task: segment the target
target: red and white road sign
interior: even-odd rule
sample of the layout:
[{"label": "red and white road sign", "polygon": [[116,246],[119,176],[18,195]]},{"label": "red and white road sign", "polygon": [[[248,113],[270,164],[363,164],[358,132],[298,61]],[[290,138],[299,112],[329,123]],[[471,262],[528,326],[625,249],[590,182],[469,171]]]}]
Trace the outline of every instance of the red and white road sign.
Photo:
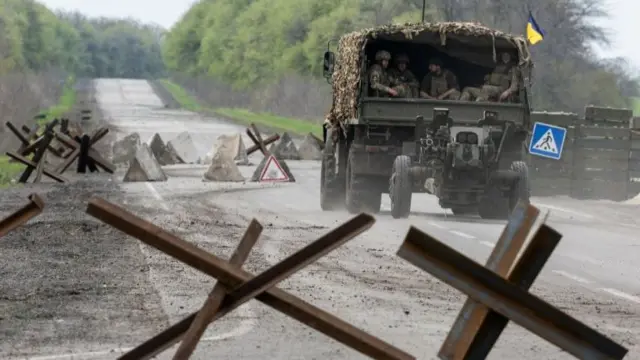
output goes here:
[{"label": "red and white road sign", "polygon": [[266,162],[259,179],[260,182],[286,182],[291,181],[289,177],[283,169],[274,155],[270,155]]}]

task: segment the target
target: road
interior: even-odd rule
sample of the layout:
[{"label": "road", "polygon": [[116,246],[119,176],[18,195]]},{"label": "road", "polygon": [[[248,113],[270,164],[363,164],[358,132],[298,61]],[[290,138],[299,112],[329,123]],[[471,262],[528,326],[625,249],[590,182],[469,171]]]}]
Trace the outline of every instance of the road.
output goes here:
[{"label": "road", "polygon": [[[280,284],[282,288],[407,351],[420,359],[433,359],[464,299],[461,294],[395,256],[409,226],[416,226],[483,264],[504,226],[504,222],[454,217],[439,208],[434,198],[419,194],[413,197],[413,211],[409,219],[397,220],[390,218],[388,196],[383,199],[383,210],[372,229]],[[289,161],[289,165],[298,182],[269,186],[258,184],[215,184],[201,181],[206,166],[196,165],[169,166],[164,169],[170,177],[169,182],[120,184],[124,197],[123,204],[139,215],[220,256],[228,257],[250,219],[257,218],[266,228],[245,269],[256,273],[264,270],[350,217],[346,212],[322,212],[319,208],[319,162]],[[581,201],[559,197],[533,199],[533,204],[550,211],[548,223],[564,235],[561,243],[533,287],[532,292],[628,347],[631,353],[624,359],[640,359],[640,274],[637,206],[600,201]],[[314,331],[295,322],[256,302],[250,302],[210,327],[193,358],[250,359],[358,359],[363,356]],[[108,79],[97,81],[97,101],[112,125],[120,130],[119,137],[138,131],[144,141],[158,131],[166,142],[183,131],[189,131],[205,153],[219,135],[244,131],[243,127],[180,110],[166,110],[145,81]],[[200,306],[214,282],[145,246],[139,246],[149,270],[147,280],[158,296],[162,313],[153,312],[155,318],[166,318],[164,326],[177,321]],[[492,353],[494,359],[567,359],[571,357],[518,327],[510,325]],[[107,359],[147,337],[133,337],[108,346],[93,342],[32,349],[32,359]],[[254,166],[244,166],[240,169],[247,178],[251,175]],[[113,331],[135,332],[134,323]],[[157,357],[170,360],[173,349]],[[144,330],[151,333],[159,327],[155,325]],[[257,164],[260,160],[255,154],[251,160]]]}]

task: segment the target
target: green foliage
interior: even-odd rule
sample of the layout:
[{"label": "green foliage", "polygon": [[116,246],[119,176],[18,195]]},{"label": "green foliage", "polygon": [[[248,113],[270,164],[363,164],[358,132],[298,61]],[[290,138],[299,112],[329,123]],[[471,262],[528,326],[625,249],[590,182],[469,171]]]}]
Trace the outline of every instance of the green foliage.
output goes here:
[{"label": "green foliage", "polygon": [[24,169],[24,165],[19,163],[15,163],[9,162],[9,156],[0,156],[0,188],[6,187],[10,185],[12,180],[16,178]]},{"label": "green foliage", "polygon": [[231,108],[218,108],[214,112],[235,121],[247,124],[254,123],[258,125],[263,125],[274,129],[288,132],[292,134],[305,135],[309,133],[313,133],[317,136],[322,137],[322,126],[319,124],[315,124],[304,120],[278,116],[266,113],[256,113],[245,109]]},{"label": "green foliage", "polygon": [[632,97],[631,100],[632,106],[634,113],[635,116],[640,116],[640,97]]},{"label": "green foliage", "polygon": [[76,92],[74,86],[76,82],[75,77],[71,76],[66,80],[63,91],[58,103],[45,111],[44,113],[46,116],[42,119],[38,119],[38,125],[43,125],[56,118],[60,118],[70,111],[74,105],[76,100]]},{"label": "green foliage", "polygon": [[256,1],[204,0],[193,6],[168,34],[163,49],[164,59],[169,69],[194,74],[205,73],[233,83],[237,88],[246,88],[277,79],[287,73],[293,71],[304,74],[318,74],[322,71],[319,57],[329,41],[348,31],[367,25],[373,20],[382,22],[407,19],[413,15],[418,21],[420,14],[414,5],[391,3],[387,1],[367,1],[322,0],[310,2],[293,2],[289,0],[260,0]]},{"label": "green foliage", "polygon": [[308,121],[273,115],[266,113],[257,113],[245,109],[231,108],[220,108],[212,109],[204,107],[192,96],[180,86],[168,80],[160,80],[161,84],[167,89],[182,108],[192,111],[204,112],[208,112],[228,118],[241,123],[248,124],[253,123],[274,129],[300,135],[305,135],[311,132],[317,136],[322,137],[322,126]]},{"label": "green foliage", "polygon": [[170,81],[171,80],[161,79],[160,82],[180,105],[181,108],[191,111],[198,112],[203,110],[203,109],[196,99],[195,99],[185,90],[180,86]]},{"label": "green foliage", "polygon": [[[322,74],[322,55],[330,41],[351,30],[388,23],[416,22],[420,20],[422,2],[413,0],[323,0],[302,2],[290,0],[201,0],[195,4],[168,33],[162,49],[164,61],[169,71],[198,77],[206,75],[220,82],[231,84],[237,90],[252,89],[275,82],[290,74],[318,77]],[[549,35],[542,43],[532,47],[535,64],[533,102],[536,108],[579,111],[588,103],[621,107],[627,97],[621,89],[625,76],[595,57],[590,50],[591,44],[607,42],[606,31],[590,20],[603,16],[606,12],[600,0],[585,2],[578,0],[559,2],[552,0],[538,0],[530,7]],[[528,14],[520,2],[501,0],[432,0],[427,2],[426,21],[477,21],[492,27],[511,32],[522,32]]]},{"label": "green foliage", "polygon": [[59,69],[82,76],[99,77],[149,78],[163,75],[164,67],[161,55],[160,40],[164,30],[154,26],[143,25],[131,20],[91,19],[76,13],[54,13],[43,5],[33,0],[0,0],[0,75],[17,71],[41,71],[51,69]]}]

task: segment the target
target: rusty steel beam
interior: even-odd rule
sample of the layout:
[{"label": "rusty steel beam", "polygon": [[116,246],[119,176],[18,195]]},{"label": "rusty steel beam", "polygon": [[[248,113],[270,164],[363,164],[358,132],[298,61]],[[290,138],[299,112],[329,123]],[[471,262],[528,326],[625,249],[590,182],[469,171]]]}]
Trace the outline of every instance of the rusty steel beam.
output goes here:
[{"label": "rusty steel beam", "polygon": [[[218,281],[211,292],[189,328],[185,334],[173,358],[175,360],[185,360],[190,358],[208,325],[214,321],[216,313],[219,311],[227,294],[227,289]],[[238,246],[229,260],[229,264],[239,269],[242,267],[259,238],[263,229],[262,225],[254,218],[249,225]]]},{"label": "rusty steel beam", "polygon": [[46,131],[43,139],[36,150],[31,162],[36,165],[35,167],[27,166],[23,172],[18,180],[21,183],[27,183],[34,170],[39,166],[42,161],[45,154],[50,144],[53,139],[53,133],[50,131]]},{"label": "rusty steel beam", "polygon": [[[524,244],[540,213],[538,209],[533,206],[519,202],[510,217],[485,266],[489,270],[493,271],[501,277],[506,278]],[[454,322],[448,335],[440,349],[438,357],[444,360],[453,360],[466,359],[465,355],[477,333],[479,327],[489,312],[489,308],[471,299],[467,299]]]},{"label": "rusty steel beam", "polygon": [[8,129],[15,135],[24,146],[28,146],[30,142],[29,142],[28,138],[23,135],[11,122],[7,121],[5,124]]},{"label": "rusty steel beam", "polygon": [[321,150],[324,150],[325,145],[324,141],[312,133],[310,131],[309,134],[316,142]]},{"label": "rusty steel beam", "polygon": [[580,359],[623,359],[628,350],[574,318],[541,299],[514,285],[460,253],[414,227],[411,227],[397,255],[419,268],[427,272],[528,330]]},{"label": "rusty steel beam", "polygon": [[[179,238],[119,207],[95,196],[90,200],[87,213],[120,230],[206,274],[216,278],[227,287],[242,291],[242,295],[249,295],[265,285],[256,281],[274,282],[272,277],[285,266],[282,262],[256,278],[251,274],[235,267],[223,260]],[[294,296],[276,287],[273,287],[256,296],[257,300],[342,343],[351,348],[375,359],[397,360],[402,359],[415,359],[415,357],[393,346]],[[354,237],[371,226],[375,219],[369,215],[361,214],[322,237],[311,246],[312,250],[335,237]],[[197,314],[191,316],[158,335],[166,342],[174,338],[179,338],[187,331]],[[147,341],[129,353],[129,357],[119,359],[137,359],[136,354],[143,354],[163,344]],[[216,318],[224,314],[225,309],[232,309],[224,304],[217,314]],[[298,266],[302,265],[299,259],[293,258],[299,262]],[[301,251],[309,251],[310,246]],[[356,232],[353,228],[360,228]]]},{"label": "rusty steel beam", "polygon": [[[24,165],[33,169],[36,169],[38,165],[27,159],[17,154],[10,152],[6,152],[6,155],[23,164]],[[44,167],[43,170],[43,174],[56,181],[60,183],[64,183],[68,181],[68,180],[55,172]]]},{"label": "rusty steel beam", "polygon": [[254,144],[253,146],[248,149],[252,152],[247,151],[248,155],[258,150],[259,149],[264,156],[268,156],[270,154],[266,146],[270,143],[279,139],[281,137],[277,134],[267,139],[271,141],[268,143],[264,140],[263,140],[259,130],[255,124],[251,123],[249,128],[246,129],[246,132]]},{"label": "rusty steel beam", "polygon": [[[528,291],[552,254],[562,237],[562,235],[547,225],[543,224],[538,230],[523,254],[508,277],[508,281],[524,290]],[[509,322],[509,319],[494,311],[489,311],[487,315],[480,324],[476,335],[469,347],[464,359],[472,360],[476,360],[486,359],[492,349]]]},{"label": "rusty steel beam", "polygon": [[80,148],[75,148],[77,149],[70,150],[70,152],[65,159],[54,171],[57,173],[61,174],[65,172],[79,156],[80,152]]},{"label": "rusty steel beam", "polygon": [[[44,135],[35,139],[34,142],[18,150],[18,153],[22,156],[28,156],[39,148],[42,142],[46,140],[46,138]],[[46,149],[50,151],[50,152],[58,157],[62,157],[62,153],[51,145],[49,144]]]},{"label": "rusty steel beam", "polygon": [[32,218],[40,214],[43,210],[45,205],[44,202],[38,194],[34,193],[28,196],[29,203],[7,217],[0,221],[0,238],[4,237],[8,233],[28,222]]},{"label": "rusty steel beam", "polygon": [[275,134],[268,137],[268,138],[264,139],[263,146],[258,145],[257,142],[258,141],[253,135],[248,128],[247,131],[250,135],[249,136],[254,143],[254,145],[253,145],[246,150],[247,155],[250,155],[256,151],[260,150],[264,147],[266,150],[266,146],[280,139],[280,135],[279,134]]},{"label": "rusty steel beam", "polygon": [[[96,130],[91,139],[88,151],[88,155],[95,163],[98,166],[108,173],[113,174],[115,171],[115,166],[105,159],[94,149],[92,147],[95,143],[107,135],[109,129],[103,128]],[[63,169],[62,171],[66,170],[73,162],[80,157],[81,153],[82,152],[74,150],[80,149],[80,145],[81,141],[72,138],[59,132],[55,132],[54,134],[57,140],[69,148],[73,150],[66,159],[65,166],[59,166],[58,169]]]}]

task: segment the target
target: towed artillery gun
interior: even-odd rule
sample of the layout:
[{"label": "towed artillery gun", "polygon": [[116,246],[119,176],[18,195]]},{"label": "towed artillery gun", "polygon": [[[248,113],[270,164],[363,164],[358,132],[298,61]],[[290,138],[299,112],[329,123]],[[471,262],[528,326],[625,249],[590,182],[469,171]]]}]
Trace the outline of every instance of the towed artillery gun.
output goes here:
[{"label": "towed artillery gun", "polygon": [[[436,196],[442,209],[450,209],[456,214],[478,214],[483,218],[506,218],[518,200],[529,201],[529,186],[526,143],[530,127],[530,108],[528,99],[529,77],[532,66],[525,39],[476,24],[446,22],[448,23],[390,25],[358,31],[345,35],[340,39],[337,57],[329,48],[324,57],[325,75],[333,87],[333,104],[324,126],[323,137],[325,144],[321,169],[321,208],[326,211],[346,207],[349,212],[380,211],[382,193],[388,193],[391,201],[391,213],[394,218],[409,217],[413,193],[428,193]],[[461,87],[481,87],[484,79],[496,67],[497,55],[507,51],[516,62],[514,66],[519,82],[517,91],[506,101],[467,101],[372,96],[367,73],[378,50],[408,54],[414,65],[410,68],[419,79],[426,75],[426,65],[431,57],[443,59],[445,67],[456,73]]]}]

